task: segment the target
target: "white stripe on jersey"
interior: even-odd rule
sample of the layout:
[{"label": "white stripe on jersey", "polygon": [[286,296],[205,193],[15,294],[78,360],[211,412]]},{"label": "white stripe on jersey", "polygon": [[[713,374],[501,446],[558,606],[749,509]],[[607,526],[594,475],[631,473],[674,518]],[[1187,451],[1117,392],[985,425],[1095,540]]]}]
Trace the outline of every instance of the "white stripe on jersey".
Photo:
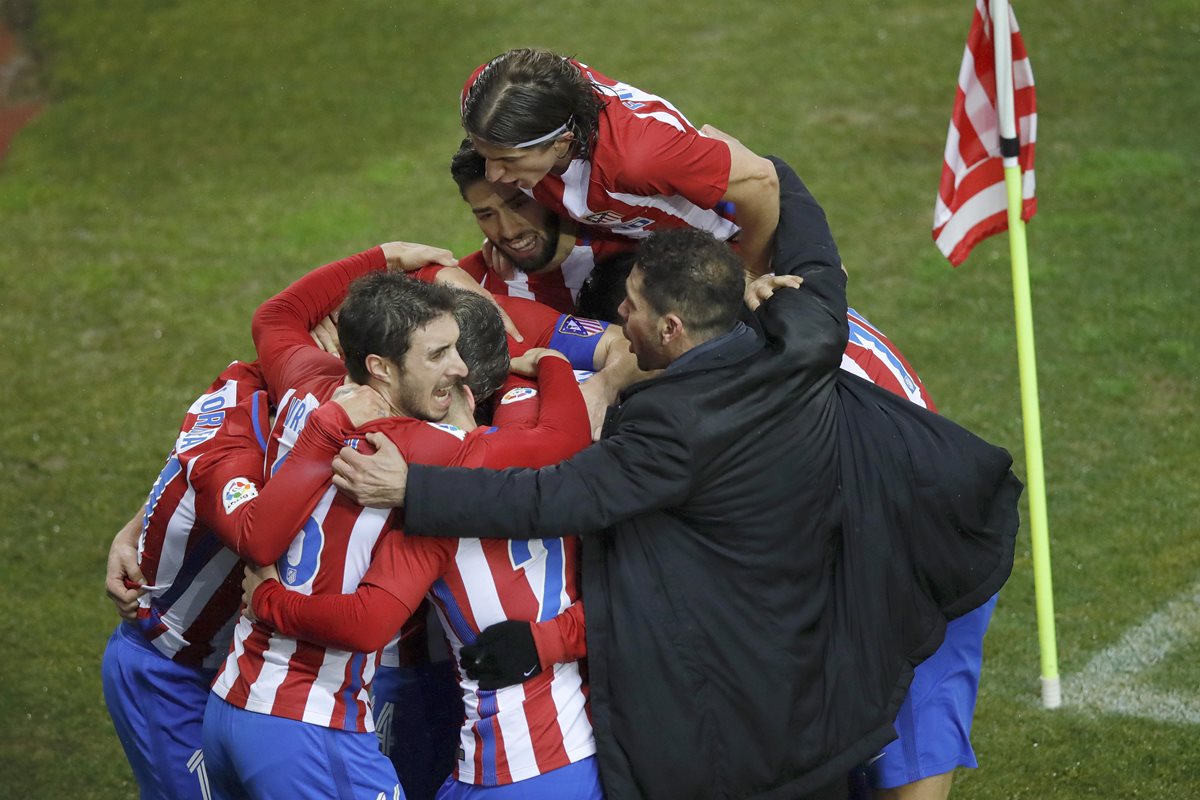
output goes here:
[{"label": "white stripe on jersey", "polygon": [[560,267],[564,283],[570,293],[573,302],[578,302],[578,294],[582,286],[595,267],[595,253],[590,245],[581,245],[577,244],[568,255]]},{"label": "white stripe on jersey", "polygon": [[679,121],[676,117],[669,113],[668,112],[653,112],[646,114],[641,114],[635,113],[634,116],[644,119],[653,119],[665,123],[682,132],[686,132],[687,129]]},{"label": "white stripe on jersey", "polygon": [[327,648],[315,681],[311,685],[304,708],[303,722],[329,727],[335,707],[335,696],[326,687],[333,686],[340,687],[353,654],[347,651]]},{"label": "white stripe on jersey", "polygon": [[[714,210],[701,208],[682,196],[636,195],[606,190],[605,194],[619,202],[633,207],[654,208],[686,222],[688,226],[708,231],[721,240],[727,240],[739,232],[740,228],[734,223],[724,218]],[[588,223],[588,217],[595,213],[588,205],[588,192],[590,188],[592,166],[590,162],[582,159],[574,159],[561,176],[563,184],[562,202],[571,217]],[[627,238],[647,238],[655,232],[644,228],[629,228],[618,224],[607,228]],[[602,223],[593,223],[597,227],[607,227]]]},{"label": "white stripe on jersey", "polygon": [[562,736],[565,750],[572,762],[595,753],[595,742],[592,728],[586,709],[586,697],[583,690],[583,682],[578,662],[568,662],[553,665],[554,677],[550,688],[555,705],[558,710],[557,719]]},{"label": "white stripe on jersey", "polygon": [[[288,674],[288,664],[296,649],[296,640],[283,637],[273,633],[262,657],[263,662],[259,674],[250,687],[245,706],[247,710],[270,714],[274,707],[278,690]],[[244,640],[244,637],[251,635],[252,626],[243,615],[244,629],[241,622],[235,634],[235,641]]]},{"label": "white stripe on jersey", "polygon": [[[227,548],[221,547],[192,580],[186,589],[160,618],[167,629],[151,641],[154,647],[169,658],[189,644],[201,644],[187,641],[183,636],[202,613],[239,560],[238,556]],[[224,660],[226,653],[215,651],[205,658],[204,667],[215,668]],[[222,637],[232,626],[231,618],[214,637],[211,641],[227,641]]]},{"label": "white stripe on jersey", "polygon": [[561,177],[563,182],[563,190],[562,203],[572,218],[581,220],[593,213],[587,206],[587,190],[590,184],[591,168],[591,163],[581,159],[573,159]]},{"label": "white stripe on jersey", "polygon": [[[722,217],[713,210],[701,208],[682,196],[674,195],[643,196],[609,191],[605,193],[617,201],[628,205],[654,208],[684,221],[690,227],[708,231],[716,238],[723,241],[727,240],[739,232],[739,227],[729,220]],[[643,228],[627,231],[616,225],[613,230],[620,230],[621,234],[630,238],[646,238],[654,233]]]},{"label": "white stripe on jersey", "polygon": [[[463,582],[474,623],[480,631],[493,624],[507,619],[498,594],[480,539],[462,539],[459,543],[455,558],[457,569],[464,578]],[[505,754],[533,754],[533,745],[524,714],[505,713],[505,709],[519,708],[525,698],[523,686],[517,685],[496,691],[494,700],[497,710],[493,717],[503,737]],[[464,685],[464,703],[468,723],[481,719],[480,705],[483,701],[480,696],[477,683],[468,680]],[[476,781],[473,753],[460,764],[460,779],[470,783]],[[464,750],[474,751],[475,738],[473,729],[463,729]],[[493,756],[498,761],[498,747],[493,746]],[[488,770],[491,765],[485,764],[484,771]]]},{"label": "white stripe on jersey", "polygon": [[871,379],[862,367],[848,355],[843,352],[840,368],[856,376],[873,383]]},{"label": "white stripe on jersey", "polygon": [[[187,488],[167,523],[160,552],[160,559],[155,578],[154,585],[162,588],[142,595],[138,604],[148,608],[153,595],[163,593],[174,583],[185,559],[188,538],[196,525],[195,491],[190,482],[190,474],[193,467],[200,459],[193,459],[188,463],[185,474],[181,470],[171,481],[187,481]],[[154,508],[149,511],[153,514]]]},{"label": "white stripe on jersey", "polygon": [[[614,95],[617,100],[628,107],[632,104],[642,103],[647,104],[658,104],[668,109],[678,119],[672,118],[669,123],[682,130],[684,129],[677,122],[682,121],[687,127],[696,128],[685,115],[667,99],[653,94],[621,81],[613,80],[613,85],[593,83],[596,88],[605,93]],[[580,64],[589,75],[592,70],[585,64]],[[634,108],[635,116],[644,117],[648,114],[638,114]],[[662,112],[654,112],[653,116],[657,119]]]},{"label": "white stripe on jersey", "polygon": [[[317,564],[303,584],[295,584],[289,576],[288,570],[300,566],[307,536],[301,530],[293,539],[284,555],[279,561],[281,582],[289,591],[297,591],[307,595],[312,594],[312,584],[320,570],[322,552],[324,548],[323,533],[319,548]],[[330,485],[315,507],[310,517],[318,526],[322,526],[337,492],[336,488]]]},{"label": "white stripe on jersey", "polygon": [[537,299],[529,286],[528,274],[520,270],[516,270],[512,278],[505,281],[508,291],[509,296],[533,300]]},{"label": "white stripe on jersey", "polygon": [[[363,508],[355,521],[347,549],[343,575],[342,594],[353,594],[370,565],[373,550],[391,514],[391,509]],[[331,486],[328,492],[336,494],[336,488]]]},{"label": "white stripe on jersey", "polygon": [[320,400],[311,393],[307,393],[302,399],[297,396],[294,389],[289,389],[278,407],[276,419],[271,435],[271,440],[277,448],[273,458],[268,453],[269,462],[267,466],[268,478],[273,475],[295,444],[311,412],[319,406]]}]

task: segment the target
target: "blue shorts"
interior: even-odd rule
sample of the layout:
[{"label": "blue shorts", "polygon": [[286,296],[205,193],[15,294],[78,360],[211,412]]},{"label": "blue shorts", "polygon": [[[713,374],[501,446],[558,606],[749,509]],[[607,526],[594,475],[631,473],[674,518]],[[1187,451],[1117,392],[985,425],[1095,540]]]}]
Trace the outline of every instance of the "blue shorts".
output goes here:
[{"label": "blue shorts", "polygon": [[982,642],[997,599],[994,595],[985,604],[948,624],[944,641],[931,657],[917,666],[912,684],[894,723],[899,738],[888,744],[868,768],[869,782],[876,788],[891,788],[948,772],[958,767],[975,768],[977,763],[969,738],[982,666]]},{"label": "blue shorts", "polygon": [[102,683],[105,700],[122,746],[133,770],[143,800],[154,798],[177,798],[205,800],[222,795],[210,793],[202,751],[201,726],[214,672],[175,663],[157,651],[131,623],[122,623],[111,636],[102,659]]},{"label": "blue shorts", "polygon": [[214,788],[236,798],[318,800],[401,800],[405,797],[390,761],[380,753],[374,733],[351,732],[249,711],[237,707],[210,693],[205,714],[203,730],[204,752],[210,779]]},{"label": "blue shorts", "polygon": [[464,716],[461,691],[457,683],[453,660],[445,660],[413,667],[378,667],[372,682],[376,727],[382,752],[391,759],[408,800],[432,800],[444,780],[453,772],[459,743],[459,734]]},{"label": "blue shorts", "polygon": [[498,786],[485,786],[466,783],[455,780],[452,776],[443,784],[437,795],[437,800],[600,800],[604,798],[595,757],[591,756],[574,763],[522,781]]}]

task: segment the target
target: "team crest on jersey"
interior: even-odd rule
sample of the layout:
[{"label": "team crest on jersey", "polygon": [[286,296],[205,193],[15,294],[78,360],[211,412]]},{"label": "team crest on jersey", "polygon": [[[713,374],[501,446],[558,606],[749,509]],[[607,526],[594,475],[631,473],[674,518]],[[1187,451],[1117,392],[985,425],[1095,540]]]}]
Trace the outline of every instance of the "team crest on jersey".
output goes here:
[{"label": "team crest on jersey", "polygon": [[563,334],[586,338],[604,333],[604,325],[598,321],[566,315],[562,319],[559,325],[558,332]]},{"label": "team crest on jersey", "polygon": [[539,393],[536,389],[529,387],[520,387],[509,390],[501,399],[499,404],[506,405],[534,397]]},{"label": "team crest on jersey", "polygon": [[615,225],[623,222],[623,217],[613,211],[609,210],[592,214],[583,219],[584,222],[595,225]]},{"label": "team crest on jersey", "polygon": [[577,370],[573,370],[576,381],[581,384],[585,382],[595,374],[594,371],[586,370]]},{"label": "team crest on jersey", "polygon": [[239,477],[231,480],[226,484],[222,492],[222,498],[225,514],[230,514],[238,507],[258,496],[258,491],[256,487],[248,478]]},{"label": "team crest on jersey", "polygon": [[459,439],[460,441],[465,439],[466,432],[456,426],[446,423],[431,422],[427,421],[427,424],[435,428],[449,433]]}]

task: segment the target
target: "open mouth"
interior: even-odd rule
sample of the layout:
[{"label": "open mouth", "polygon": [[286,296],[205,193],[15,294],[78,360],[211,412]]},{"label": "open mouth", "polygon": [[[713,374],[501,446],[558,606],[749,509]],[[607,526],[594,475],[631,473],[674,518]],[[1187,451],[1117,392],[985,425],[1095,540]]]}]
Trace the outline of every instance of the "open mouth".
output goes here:
[{"label": "open mouth", "polygon": [[531,255],[538,250],[540,243],[540,237],[533,233],[529,233],[520,237],[508,240],[505,244],[505,248],[518,257]]}]

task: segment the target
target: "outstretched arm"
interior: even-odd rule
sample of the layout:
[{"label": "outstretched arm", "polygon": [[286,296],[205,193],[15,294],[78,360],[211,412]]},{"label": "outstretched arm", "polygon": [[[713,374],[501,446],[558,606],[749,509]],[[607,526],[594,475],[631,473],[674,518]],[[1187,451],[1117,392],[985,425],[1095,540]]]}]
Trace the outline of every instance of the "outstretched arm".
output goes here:
[{"label": "outstretched arm", "polygon": [[330,463],[348,435],[365,422],[390,414],[384,400],[370,386],[340,388],[332,401],[321,406],[311,414],[287,460],[256,497],[233,510],[218,532],[224,543],[252,565],[262,566],[273,563],[281,557],[329,487],[331,474]]},{"label": "outstretched arm", "polygon": [[[452,265],[456,262],[451,253],[443,249],[404,242],[390,242],[313,270],[259,307],[252,320],[252,334],[273,403],[278,401],[277,393],[298,382],[291,372],[298,368],[292,358],[297,350],[322,352],[309,333],[342,303],[351,282],[368,273],[389,268],[398,269],[433,262]],[[327,358],[337,360],[334,356],[326,354]]]},{"label": "outstretched arm", "polygon": [[385,646],[412,614],[433,582],[445,572],[452,553],[445,543],[428,540],[407,540],[400,531],[390,531],[385,535],[373,557],[371,566],[354,592],[349,594],[310,595],[289,591],[279,582],[272,566],[258,571],[247,568],[243,584],[243,600],[254,616],[288,636],[353,652],[373,653]]},{"label": "outstretched arm", "polygon": [[[682,503],[691,491],[694,468],[687,429],[694,421],[676,408],[657,408],[651,403],[627,404],[616,432],[559,465],[537,470],[498,471],[408,466],[406,477],[406,531],[411,535],[522,539],[559,537],[568,534],[585,534],[607,528],[618,521]],[[470,505],[452,501],[456,497],[472,497]]]},{"label": "outstretched arm", "polygon": [[[484,466],[497,469],[511,467],[538,467],[556,463],[575,454],[590,443],[590,429],[586,407],[570,363],[554,350],[536,348],[513,360],[514,371],[527,370],[526,374],[537,374],[540,400],[536,422],[501,426],[490,432],[483,430],[469,438],[453,464],[466,467]],[[343,458],[358,454],[344,454]]]}]

